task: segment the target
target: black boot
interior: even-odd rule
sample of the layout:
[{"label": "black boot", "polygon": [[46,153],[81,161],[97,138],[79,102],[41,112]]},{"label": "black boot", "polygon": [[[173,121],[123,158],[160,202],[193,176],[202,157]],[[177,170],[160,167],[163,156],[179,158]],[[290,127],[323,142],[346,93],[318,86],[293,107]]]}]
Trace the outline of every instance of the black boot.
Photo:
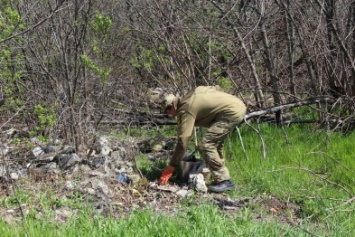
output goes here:
[{"label": "black boot", "polygon": [[234,189],[235,187],[232,181],[229,179],[230,180],[225,180],[219,183],[214,185],[210,185],[209,187],[209,191],[212,192],[219,193],[229,191]]}]

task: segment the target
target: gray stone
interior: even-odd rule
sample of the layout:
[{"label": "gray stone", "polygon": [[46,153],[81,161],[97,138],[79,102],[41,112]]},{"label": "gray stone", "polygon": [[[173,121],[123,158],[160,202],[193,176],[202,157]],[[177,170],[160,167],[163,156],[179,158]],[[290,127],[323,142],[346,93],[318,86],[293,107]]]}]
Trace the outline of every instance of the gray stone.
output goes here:
[{"label": "gray stone", "polygon": [[74,184],[72,181],[67,181],[65,184],[65,189],[70,190],[74,190],[75,185]]},{"label": "gray stone", "polygon": [[187,198],[188,197],[192,196],[194,194],[194,190],[190,189],[182,189],[178,191],[177,190],[176,195],[177,195],[181,197]]},{"label": "gray stone", "polygon": [[16,172],[12,172],[10,175],[11,179],[13,180],[17,180],[19,178],[19,174],[15,173]]},{"label": "gray stone", "polygon": [[0,147],[0,155],[4,156],[8,154],[10,150],[10,149],[6,144],[2,144],[1,142]]},{"label": "gray stone", "polygon": [[46,153],[55,152],[55,145],[52,143],[50,143],[46,145],[43,149],[44,152]]},{"label": "gray stone", "polygon": [[72,167],[81,162],[81,160],[76,153],[72,153],[70,154],[60,154],[58,157],[58,164],[60,168],[61,169],[66,170]]},{"label": "gray stone", "polygon": [[44,154],[44,152],[42,148],[40,147],[35,147],[32,151],[33,157],[34,155],[37,159],[41,154]]},{"label": "gray stone", "polygon": [[198,191],[206,193],[208,190],[208,189],[205,183],[203,174],[201,173],[197,174],[191,174],[189,175],[189,179],[188,183],[190,188],[195,190]]}]

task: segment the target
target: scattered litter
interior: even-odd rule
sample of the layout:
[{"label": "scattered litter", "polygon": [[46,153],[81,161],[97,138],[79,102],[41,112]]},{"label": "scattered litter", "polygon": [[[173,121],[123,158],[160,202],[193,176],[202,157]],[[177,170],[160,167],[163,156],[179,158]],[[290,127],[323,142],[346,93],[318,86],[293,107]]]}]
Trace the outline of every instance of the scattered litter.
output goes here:
[{"label": "scattered litter", "polygon": [[204,179],[204,175],[201,173],[197,173],[199,174],[190,174],[189,176],[188,185],[189,183],[189,188],[201,192],[205,193],[209,190],[208,189],[205,183]]},{"label": "scattered litter", "polygon": [[194,190],[190,189],[186,190],[187,189],[182,189],[178,191],[177,190],[176,195],[177,195],[181,197],[187,198],[185,197],[190,197],[194,194]]},{"label": "scattered litter", "polygon": [[117,177],[118,182],[126,184],[129,184],[131,181],[130,180],[125,173],[122,172],[118,174],[118,179]]},{"label": "scattered litter", "polygon": [[178,191],[178,188],[175,187],[170,185],[158,185],[157,188],[157,190],[165,191],[175,193]]}]

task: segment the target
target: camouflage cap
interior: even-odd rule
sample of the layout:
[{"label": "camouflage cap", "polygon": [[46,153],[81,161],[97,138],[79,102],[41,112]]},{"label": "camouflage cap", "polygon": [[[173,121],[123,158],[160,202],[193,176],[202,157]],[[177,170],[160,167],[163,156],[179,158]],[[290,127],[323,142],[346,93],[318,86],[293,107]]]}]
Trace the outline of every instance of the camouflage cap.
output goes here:
[{"label": "camouflage cap", "polygon": [[169,95],[165,95],[163,99],[162,98],[161,106],[164,110],[166,108],[171,104],[172,104],[176,97],[174,94],[167,94]]}]

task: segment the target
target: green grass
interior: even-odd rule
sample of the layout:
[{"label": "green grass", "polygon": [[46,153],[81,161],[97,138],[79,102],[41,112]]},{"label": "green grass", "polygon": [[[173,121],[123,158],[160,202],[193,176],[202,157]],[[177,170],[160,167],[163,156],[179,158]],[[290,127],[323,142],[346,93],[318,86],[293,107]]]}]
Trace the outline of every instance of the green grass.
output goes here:
[{"label": "green grass", "polygon": [[355,235],[355,215],[354,202],[345,205],[343,203],[355,196],[355,162],[353,150],[353,142],[355,138],[355,132],[347,136],[336,133],[329,134],[322,130],[309,126],[292,126],[282,130],[270,125],[263,125],[257,129],[263,133],[267,150],[267,157],[263,159],[261,148],[261,140],[256,132],[247,126],[241,128],[245,149],[250,159],[246,159],[237,135],[233,134],[226,144],[227,164],[232,174],[233,179],[240,189],[232,195],[238,196],[245,195],[256,195],[262,193],[271,194],[281,199],[290,201],[299,204],[302,209],[301,217],[308,221],[321,224],[330,232],[329,236],[350,236]]},{"label": "green grass", "polygon": [[[17,206],[18,199],[22,204],[37,201],[39,209],[44,210],[45,218],[36,218],[36,210],[30,211],[23,223],[7,224],[4,219],[0,219],[0,232],[2,237],[11,236],[333,236],[355,236],[355,202],[345,203],[355,196],[355,164],[353,144],[355,137],[355,132],[346,136],[338,133],[330,133],[312,126],[292,126],[281,129],[271,125],[263,124],[256,128],[263,134],[267,151],[267,157],[263,159],[261,139],[255,131],[246,125],[241,126],[242,140],[247,154],[243,152],[239,138],[235,131],[225,143],[226,163],[237,187],[235,191],[228,193],[230,198],[237,199],[259,197],[274,197],[297,205],[301,209],[296,213],[299,221],[296,225],[280,221],[277,217],[270,214],[266,208],[258,203],[253,203],[243,206],[240,210],[229,213],[222,210],[215,204],[207,201],[181,203],[179,208],[175,214],[157,213],[149,209],[144,209],[132,212],[119,218],[106,218],[99,216],[94,216],[91,209],[87,207],[81,196],[74,195],[70,197],[58,197],[49,190],[36,196],[23,190],[18,191],[16,200],[12,197],[0,197],[1,204],[7,207]],[[65,223],[56,223],[53,218],[53,212],[58,206],[62,207],[68,206],[79,211]],[[156,173],[152,166],[157,165],[140,157],[140,163],[141,169],[146,173]],[[285,216],[293,214],[284,209]]]},{"label": "green grass", "polygon": [[94,236],[157,236],[240,236],[307,236],[306,232],[299,228],[290,228],[289,226],[278,223],[274,220],[270,219],[259,221],[252,219],[253,212],[249,209],[242,210],[240,213],[232,218],[227,216],[215,207],[208,204],[204,204],[198,207],[194,206],[174,216],[159,215],[149,210],[143,210],[134,212],[128,217],[117,220],[110,218],[106,219],[101,218],[91,219],[89,213],[82,212],[79,216],[73,218],[65,224],[57,224],[52,222],[29,219],[26,224],[26,229],[19,225],[8,228],[4,228],[4,224],[0,222],[0,229],[3,237],[12,236]]},{"label": "green grass", "polygon": [[[310,190],[315,191],[319,186],[328,193],[334,191],[339,197],[348,198],[352,197],[355,191],[355,161],[353,158],[353,146],[352,142],[355,138],[355,133],[345,137],[338,134],[331,134],[331,137],[323,131],[311,128],[307,130],[299,128],[295,126],[289,128],[284,131],[267,126],[260,129],[263,133],[267,150],[267,158],[263,159],[260,151],[261,147],[260,140],[256,133],[252,134],[252,131],[246,129],[241,133],[250,135],[245,137],[244,143],[246,147],[247,154],[249,153],[249,160],[242,159],[243,153],[239,146],[235,149],[229,150],[229,165],[236,168],[235,177],[241,176],[242,180],[259,179],[263,180],[260,185],[255,185],[260,188],[265,187],[265,191],[281,194],[285,189],[291,192],[305,187]],[[233,136],[230,142],[237,144],[237,136]],[[240,157],[239,159],[230,157]]]}]

